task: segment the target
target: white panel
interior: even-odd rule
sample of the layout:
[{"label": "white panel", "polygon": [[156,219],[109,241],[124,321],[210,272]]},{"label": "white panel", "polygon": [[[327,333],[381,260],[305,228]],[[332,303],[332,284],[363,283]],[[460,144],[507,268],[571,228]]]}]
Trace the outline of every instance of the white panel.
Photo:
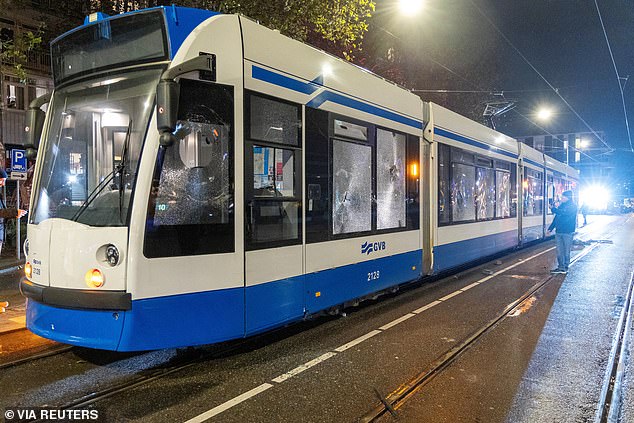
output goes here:
[{"label": "white panel", "polygon": [[435,245],[443,245],[466,240],[512,231],[518,229],[518,218],[503,219],[488,221],[438,227],[438,234],[436,240]]},{"label": "white panel", "polygon": [[246,274],[247,286],[250,286],[259,284],[288,278],[302,274],[302,245],[291,246],[252,251],[246,252]]},{"label": "white panel", "polygon": [[[68,220],[60,219],[50,219],[51,236],[50,262],[49,266],[50,286],[65,288],[111,290],[124,290],[126,286],[126,264],[128,227],[92,227]],[[85,273],[94,267],[102,271],[105,281],[102,288],[89,288],[85,281]],[[105,248],[109,243],[116,246],[120,254],[120,260],[118,266],[112,267],[106,263]]]},{"label": "white panel", "polygon": [[[518,144],[516,140],[503,134],[436,104],[430,103],[430,106],[433,113],[434,123],[436,127],[442,128],[471,139],[514,154],[518,154]],[[468,144],[452,141],[452,144],[465,149]],[[513,160],[507,156],[501,156],[507,160]],[[443,142],[448,140],[442,136]],[[481,152],[487,150],[477,149]]]},{"label": "white panel", "polygon": [[[241,18],[245,52],[245,60],[257,63],[259,66],[280,71],[286,76],[306,82],[319,79],[328,90],[346,94],[350,97],[422,121],[422,100],[417,96],[398,86],[346,61],[282,35],[245,18]],[[318,95],[320,91],[315,92],[311,95],[299,93],[249,78],[251,74],[250,63],[245,63],[245,88],[277,95],[295,97],[297,102],[307,103],[309,99]],[[332,110],[349,116],[352,110],[346,107],[325,103],[321,108],[332,107],[339,110]],[[357,111],[360,119],[369,120],[370,115]],[[386,120],[382,124],[393,127],[394,122]],[[404,125],[408,133],[413,131],[412,127]]]},{"label": "white panel", "polygon": [[[33,265],[33,271],[31,280],[35,283],[42,285],[49,285],[49,258],[50,232],[52,224],[52,220],[46,220],[37,225],[29,224],[27,230],[27,236],[29,247],[29,254],[25,259]],[[57,259],[56,254],[53,259]]]},{"label": "white panel", "polygon": [[535,216],[523,216],[522,221],[522,227],[526,228],[530,227],[541,226],[543,223],[543,217],[542,215],[539,215]]},{"label": "white panel", "polygon": [[[421,248],[421,231],[408,231],[403,232],[379,235],[370,235],[366,237],[352,238],[306,245],[306,273],[310,273],[381,258],[417,250]],[[362,245],[367,242],[370,243],[378,243],[380,247],[384,241],[386,248],[377,250],[370,253],[362,253]]]}]

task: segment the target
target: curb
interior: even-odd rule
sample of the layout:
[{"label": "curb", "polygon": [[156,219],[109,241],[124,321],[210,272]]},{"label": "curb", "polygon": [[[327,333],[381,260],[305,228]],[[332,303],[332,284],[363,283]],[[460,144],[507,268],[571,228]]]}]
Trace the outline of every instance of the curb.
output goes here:
[{"label": "curb", "polygon": [[18,270],[23,267],[24,264],[22,263],[12,266],[3,268],[0,269],[0,275],[4,275],[5,274],[14,272]]}]

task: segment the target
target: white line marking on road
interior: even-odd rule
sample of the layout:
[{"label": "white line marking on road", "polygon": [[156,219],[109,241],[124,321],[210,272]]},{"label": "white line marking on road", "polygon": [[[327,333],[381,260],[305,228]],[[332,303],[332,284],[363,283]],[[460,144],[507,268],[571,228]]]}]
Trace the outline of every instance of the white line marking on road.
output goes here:
[{"label": "white line marking on road", "polygon": [[411,313],[418,314],[435,306],[442,303],[442,302],[437,300],[428,304],[413,311]]},{"label": "white line marking on road", "polygon": [[290,378],[297,375],[310,368],[336,355],[336,353],[332,352],[328,352],[310,361],[299,366],[292,370],[273,379],[273,381],[277,383],[281,383]]},{"label": "white line marking on road", "polygon": [[374,330],[366,334],[335,349],[336,352],[342,352],[372,337],[381,333],[381,331],[379,330]]},{"label": "white line marking on road", "polygon": [[461,291],[466,291],[480,284],[480,282],[475,282],[465,287],[461,288]]},{"label": "white line marking on road", "polygon": [[462,290],[458,290],[454,292],[443,297],[437,300],[442,302],[447,300],[453,297],[462,293]]},{"label": "white line marking on road", "polygon": [[415,317],[415,314],[409,313],[391,322],[386,324],[378,329],[382,330],[386,330],[403,322],[412,317]]},{"label": "white line marking on road", "polygon": [[187,421],[184,423],[201,423],[235,406],[244,401],[261,393],[274,386],[273,384],[265,383],[234,398],[222,404]]}]

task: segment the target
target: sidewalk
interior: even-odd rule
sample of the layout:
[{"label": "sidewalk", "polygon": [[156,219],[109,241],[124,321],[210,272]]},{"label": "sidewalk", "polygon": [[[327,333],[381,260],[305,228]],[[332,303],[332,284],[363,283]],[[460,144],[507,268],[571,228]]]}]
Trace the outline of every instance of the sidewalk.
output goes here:
[{"label": "sidewalk", "polygon": [[8,306],[5,307],[5,312],[0,312],[0,334],[2,333],[24,328],[25,324],[25,300],[19,292],[18,284],[20,276],[19,272],[22,268],[24,264],[24,259],[18,261],[14,251],[5,251],[9,254],[4,254],[0,256],[0,308],[2,308],[4,302],[8,302]]}]

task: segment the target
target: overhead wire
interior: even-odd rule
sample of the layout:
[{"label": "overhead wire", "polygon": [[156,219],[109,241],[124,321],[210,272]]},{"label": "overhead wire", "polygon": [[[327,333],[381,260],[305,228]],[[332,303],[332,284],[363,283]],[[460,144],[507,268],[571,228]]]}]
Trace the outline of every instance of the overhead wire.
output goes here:
[{"label": "overhead wire", "polygon": [[622,79],[619,74],[614,57],[612,49],[610,43],[603,20],[597,1],[598,0],[594,0],[594,2],[605,39],[614,69],[616,75],[622,102],[624,117],[631,151],[634,152],[634,148],[632,142],[627,111],[624,95],[624,86],[627,82],[627,78],[625,78],[625,84],[621,84]]},{"label": "overhead wire", "polygon": [[614,150],[583,118],[561,94],[558,89],[553,86],[548,80],[509,39],[488,16],[485,12],[483,12],[473,0],[468,0],[472,5],[485,19],[495,30],[531,68],[557,95],[561,100],[590,131],[600,141],[610,150]]}]

